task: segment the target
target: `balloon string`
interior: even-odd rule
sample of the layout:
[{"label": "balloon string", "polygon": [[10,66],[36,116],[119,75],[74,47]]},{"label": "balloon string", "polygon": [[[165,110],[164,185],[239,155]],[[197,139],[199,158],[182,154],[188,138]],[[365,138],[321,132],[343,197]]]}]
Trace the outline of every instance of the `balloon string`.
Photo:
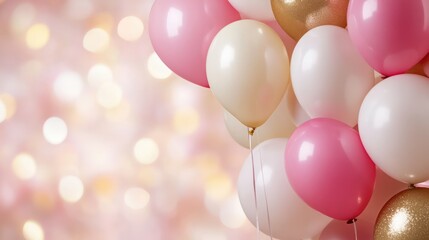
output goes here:
[{"label": "balloon string", "polygon": [[255,216],[257,233],[257,240],[259,240],[260,231],[259,222],[259,212],[257,199],[256,184],[256,180],[255,165],[253,152],[252,141],[252,137],[254,133],[255,129],[253,128],[249,128],[248,131],[248,136],[250,152],[251,156],[252,168],[252,176],[253,190],[255,205],[256,212]]},{"label": "balloon string", "polygon": [[357,223],[356,225],[357,219],[355,218],[353,219],[351,219],[346,222],[349,224],[353,224],[355,236],[355,240],[358,240]]},{"label": "balloon string", "polygon": [[358,240],[357,226],[356,221],[353,221],[354,230],[355,234],[355,240]]},{"label": "balloon string", "polygon": [[263,184],[263,188],[265,200],[266,207],[267,219],[269,231],[269,236],[271,240],[273,240],[272,235],[271,224],[269,210],[267,196],[265,183],[264,170],[262,163],[262,160],[261,151],[259,151],[259,161],[262,177]]}]

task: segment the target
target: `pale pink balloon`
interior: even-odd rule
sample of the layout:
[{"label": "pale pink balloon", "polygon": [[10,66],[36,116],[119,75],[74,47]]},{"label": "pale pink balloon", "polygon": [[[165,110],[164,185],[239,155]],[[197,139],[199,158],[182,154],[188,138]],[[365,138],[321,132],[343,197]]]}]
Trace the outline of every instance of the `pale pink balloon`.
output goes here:
[{"label": "pale pink balloon", "polygon": [[266,21],[268,22],[263,22],[270,26],[273,30],[275,30],[282,40],[287,50],[289,57],[291,57],[294,49],[296,45],[296,41],[289,36],[281,27],[278,23],[277,21]]},{"label": "pale pink balloon", "polygon": [[362,145],[358,132],[345,124],[336,120],[324,118],[318,118],[309,120],[297,128],[290,138],[285,151],[285,162],[286,172],[291,185],[298,195],[310,206],[326,215],[339,220],[347,220],[355,218],[365,209],[372,195],[375,179],[375,166]]},{"label": "pale pink balloon", "polygon": [[[332,220],[334,221],[330,222],[322,232],[318,240],[350,240],[355,239],[355,232],[353,224],[347,224],[346,222],[337,220]],[[373,239],[373,233],[371,224],[365,221],[359,220],[356,223],[358,239],[371,240]]]},{"label": "pale pink balloon", "polygon": [[411,1],[395,0],[350,0],[348,11],[348,29],[353,42],[366,60],[374,69],[386,76],[391,76],[405,72],[419,62],[429,51],[429,1],[425,0],[415,0]]},{"label": "pale pink balloon", "polygon": [[174,72],[181,77],[187,80],[204,87],[209,87],[208,81],[206,75],[206,61],[208,49],[215,35],[226,25],[240,19],[240,15],[230,4],[227,0],[157,0],[154,3],[149,16],[149,33],[151,41],[155,51],[166,65]]}]

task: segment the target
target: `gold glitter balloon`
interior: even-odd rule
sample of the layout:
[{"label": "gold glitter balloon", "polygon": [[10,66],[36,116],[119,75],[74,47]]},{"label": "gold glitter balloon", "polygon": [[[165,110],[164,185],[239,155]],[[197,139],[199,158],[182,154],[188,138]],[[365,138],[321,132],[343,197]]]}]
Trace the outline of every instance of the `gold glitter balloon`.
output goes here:
[{"label": "gold glitter balloon", "polygon": [[389,200],[382,209],[379,214],[376,222],[374,236],[374,240],[425,240],[429,239],[429,188],[413,188],[400,192]]},{"label": "gold glitter balloon", "polygon": [[347,23],[347,14],[348,0],[334,0],[336,1],[328,0],[271,0],[271,4],[273,12],[277,21],[286,33],[288,33],[293,39],[298,40],[309,30],[318,26],[325,25],[334,25],[342,27],[346,27]]}]

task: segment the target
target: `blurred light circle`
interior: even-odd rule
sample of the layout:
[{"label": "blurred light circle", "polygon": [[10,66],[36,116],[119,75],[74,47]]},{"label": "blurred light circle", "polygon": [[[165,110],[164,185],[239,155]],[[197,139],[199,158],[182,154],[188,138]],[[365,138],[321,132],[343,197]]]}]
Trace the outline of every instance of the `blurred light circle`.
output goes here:
[{"label": "blurred light circle", "polygon": [[84,186],[82,182],[78,177],[74,176],[66,176],[61,178],[59,185],[59,193],[62,199],[67,202],[73,203],[79,201],[82,197],[84,193]]},{"label": "blurred light circle", "polygon": [[150,198],[150,194],[145,190],[141,188],[135,187],[132,188],[129,188],[125,193],[124,197],[124,201],[127,207],[132,208],[130,209],[137,210],[142,209],[148,205]]},{"label": "blurred light circle", "polygon": [[83,87],[82,79],[80,75],[78,73],[71,71],[65,71],[60,74],[55,81],[53,86],[54,90],[54,93],[58,99],[59,99],[66,102],[71,102],[76,100],[80,95],[82,91]]},{"label": "blurred light circle", "polygon": [[158,79],[166,79],[172,75],[172,71],[166,66],[155,52],[149,56],[147,66],[149,72],[152,77]]},{"label": "blurred light circle", "polygon": [[68,133],[68,129],[66,124],[61,118],[57,117],[51,117],[47,119],[43,125],[43,133],[45,140],[51,144],[56,145],[62,143],[65,139],[66,138]]},{"label": "blurred light circle", "polygon": [[97,97],[97,102],[103,107],[109,109],[115,108],[115,107],[119,106],[122,100],[122,91],[121,89],[118,85],[114,83],[109,82],[101,85],[97,92],[96,99]]},{"label": "blurred light circle", "polygon": [[127,41],[135,41],[139,39],[142,35],[144,30],[144,26],[143,23],[138,17],[134,16],[127,16],[120,20],[117,30],[118,35],[123,39]]},{"label": "blurred light circle", "polygon": [[24,223],[22,230],[23,235],[25,240],[44,240],[44,233],[43,229],[39,223],[33,220],[29,220]]},{"label": "blurred light circle", "polygon": [[134,155],[138,162],[145,164],[150,164],[156,161],[159,155],[159,149],[157,144],[153,139],[147,138],[141,138],[134,146]]},{"label": "blurred light circle", "polygon": [[113,75],[112,71],[107,65],[101,64],[94,64],[90,69],[88,73],[88,81],[90,85],[94,87],[98,87],[102,85],[103,83],[110,82],[113,80]]},{"label": "blurred light circle", "polygon": [[30,155],[25,153],[21,153],[15,157],[12,163],[12,168],[14,173],[18,178],[26,180],[26,179],[30,179],[35,176],[36,172],[36,164],[34,158]]},{"label": "blurred light circle", "polygon": [[50,31],[47,25],[40,23],[38,23],[33,25],[27,30],[26,37],[26,43],[28,47],[28,48],[36,50],[42,48],[46,45],[49,40],[50,36]]},{"label": "blurred light circle", "polygon": [[100,28],[93,28],[86,33],[83,40],[83,46],[87,51],[95,53],[98,53],[103,51],[106,50],[109,45],[110,40],[110,36],[109,35],[104,29]]}]

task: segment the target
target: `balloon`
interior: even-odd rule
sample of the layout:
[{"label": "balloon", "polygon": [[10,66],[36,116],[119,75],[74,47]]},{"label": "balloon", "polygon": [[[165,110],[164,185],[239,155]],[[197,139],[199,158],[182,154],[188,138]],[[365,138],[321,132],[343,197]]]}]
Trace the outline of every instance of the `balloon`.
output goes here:
[{"label": "balloon", "polygon": [[396,195],[385,204],[379,215],[375,226],[374,239],[379,240],[389,239],[390,240],[424,240],[428,239],[429,233],[429,189],[425,188],[415,188],[403,191]]},{"label": "balloon", "polygon": [[156,0],[152,7],[149,18],[149,35],[155,51],[166,65],[179,76],[196,84],[205,87],[209,87],[206,75],[206,59],[209,46],[216,33],[228,24],[240,19],[239,13],[225,0]]},{"label": "balloon", "polygon": [[[208,51],[207,64],[207,76],[213,93],[226,110],[246,126],[255,128],[261,126],[269,117],[274,111],[280,102],[284,94],[289,81],[289,62],[287,53],[281,39],[269,26],[254,20],[240,20],[229,25],[222,29],[215,37]],[[247,40],[243,39],[245,35]]]},{"label": "balloon", "polygon": [[[355,233],[353,224],[348,224],[343,221],[334,220],[329,223],[325,229],[323,230],[319,240],[350,240],[355,239]],[[371,240],[373,239],[373,233],[371,224],[365,221],[359,219],[356,223],[358,239]]]},{"label": "balloon", "polygon": [[365,209],[372,195],[375,179],[375,167],[362,145],[357,131],[343,123],[333,119],[317,118],[308,121],[297,128],[290,138],[285,151],[285,163],[286,171],[290,184],[299,196],[310,206],[330,217],[341,220],[347,220],[355,218]]},{"label": "balloon", "polygon": [[291,62],[291,78],[294,91],[299,102],[303,108],[312,118],[321,117],[332,118],[343,122],[353,127],[357,124],[359,109],[362,102],[365,96],[374,85],[374,72],[363,59],[356,50],[353,45],[346,30],[335,26],[322,26],[313,29],[303,36],[295,48]]},{"label": "balloon", "polygon": [[[295,129],[295,126],[287,109],[287,99],[285,95],[280,103],[277,108],[265,123],[261,126],[255,130],[254,135],[252,139],[252,145],[255,146],[264,141],[270,139],[274,138],[289,137]],[[248,133],[248,128],[241,123],[236,118],[226,111],[224,113],[224,119],[226,127],[228,131],[235,141],[244,147],[249,148]]]},{"label": "balloon", "polygon": [[429,1],[425,0],[404,1],[400,0],[393,0],[389,1],[379,0],[351,0],[349,5],[348,14],[348,28],[351,39],[362,55],[371,66],[376,70],[386,76],[390,76],[403,73],[419,62],[429,51]]},{"label": "balloon", "polygon": [[308,31],[313,28],[324,25],[334,25],[342,27],[346,27],[347,23],[346,20],[346,16],[348,4],[348,0],[333,1],[325,0],[271,0],[272,10],[277,21],[288,35],[290,35],[293,39],[298,40]]},{"label": "balloon", "polygon": [[[284,148],[287,142],[285,138],[268,140],[260,144],[254,149],[255,165],[256,187],[260,228],[264,233],[269,234],[268,221],[263,187],[265,181],[265,188],[267,196],[272,233],[273,237],[281,239],[304,239],[312,237],[321,232],[324,228],[332,219],[314,210],[299,198],[291,187],[284,171],[284,164],[283,160]],[[254,198],[252,167],[250,155],[245,161],[243,165],[238,178],[237,189],[241,204],[244,211],[249,220],[255,225],[255,216],[256,212]],[[262,176],[260,161],[262,161],[264,179]]]},{"label": "balloon", "polygon": [[229,0],[229,1],[233,7],[243,15],[249,18],[259,20],[271,21],[275,19],[272,11],[271,6],[270,0]]},{"label": "balloon", "polygon": [[418,75],[408,74],[403,74],[387,78],[376,85],[368,94],[362,104],[359,115],[359,130],[363,144],[376,165],[382,170],[390,176],[400,181],[411,183],[417,183],[425,181],[429,179],[429,160],[428,162],[429,150],[427,144],[429,141],[429,79]]},{"label": "balloon", "polygon": [[[382,208],[388,200],[398,193],[405,189],[407,189],[408,185],[404,183],[398,181],[392,178],[378,168],[377,167],[375,185],[374,189],[373,194],[367,206],[360,216],[358,217],[359,221],[364,221],[370,224],[370,231],[373,232],[377,216]],[[365,237],[361,239],[366,239]]]},{"label": "balloon", "polygon": [[287,88],[286,92],[288,108],[289,113],[293,122],[294,122],[295,126],[298,126],[307,121],[311,119],[301,106],[296,98],[292,85],[291,85]]}]

